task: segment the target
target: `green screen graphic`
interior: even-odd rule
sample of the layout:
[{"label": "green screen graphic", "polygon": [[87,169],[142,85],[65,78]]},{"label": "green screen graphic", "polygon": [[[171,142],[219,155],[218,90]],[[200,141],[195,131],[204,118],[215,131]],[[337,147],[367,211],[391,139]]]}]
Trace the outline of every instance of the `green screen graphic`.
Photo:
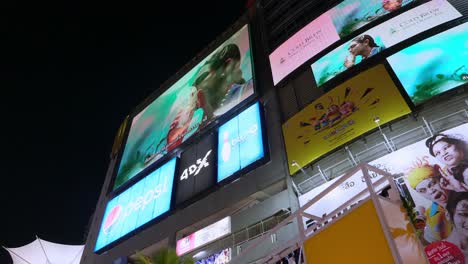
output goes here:
[{"label": "green screen graphic", "polygon": [[468,22],[456,27],[424,40],[403,50],[387,59],[415,105],[419,104],[435,96],[464,84],[468,83]]},{"label": "green screen graphic", "polygon": [[227,40],[157,98],[142,111],[133,118],[125,147],[123,152],[114,186],[114,190],[139,173],[202,129],[202,128],[246,99],[254,93],[252,63],[248,26],[246,25]]}]

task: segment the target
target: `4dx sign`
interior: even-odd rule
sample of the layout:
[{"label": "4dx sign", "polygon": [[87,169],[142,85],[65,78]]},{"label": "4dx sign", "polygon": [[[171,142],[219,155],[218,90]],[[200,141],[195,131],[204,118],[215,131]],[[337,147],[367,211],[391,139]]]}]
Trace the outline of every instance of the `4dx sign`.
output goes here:
[{"label": "4dx sign", "polygon": [[191,175],[195,176],[199,174],[202,169],[209,166],[208,158],[212,151],[213,150],[209,150],[205,155],[203,159],[197,159],[195,164],[190,165],[189,167],[185,169],[180,177],[180,181],[182,181],[186,179]]}]

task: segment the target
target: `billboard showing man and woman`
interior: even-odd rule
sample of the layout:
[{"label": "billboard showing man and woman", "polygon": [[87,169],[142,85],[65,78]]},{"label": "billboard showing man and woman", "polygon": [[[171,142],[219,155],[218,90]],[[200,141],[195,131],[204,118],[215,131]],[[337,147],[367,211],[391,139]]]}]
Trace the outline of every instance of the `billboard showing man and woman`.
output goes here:
[{"label": "billboard showing man and woman", "polygon": [[114,184],[114,190],[120,186],[184,142],[208,124],[246,99],[254,93],[252,63],[248,26],[246,25],[176,82],[139,113],[133,117],[130,129],[123,152]]},{"label": "billboard showing man and woman", "polygon": [[358,36],[338,47],[324,56],[320,58],[311,65],[313,73],[317,86],[321,86],[339,74],[386,49],[427,30],[462,16],[452,5],[445,0],[432,0],[397,16],[381,24],[370,29]]},{"label": "billboard showing man and woman", "polygon": [[[415,205],[412,214],[416,216],[415,221],[420,239],[426,247],[426,253],[431,263],[449,263],[443,260],[450,260],[454,263],[465,263],[464,259],[468,257],[468,233],[467,229],[468,223],[468,123],[463,125],[444,131],[371,162],[370,164],[379,167],[392,174],[402,176]],[[433,252],[446,247],[446,251],[451,253],[444,256]]]}]

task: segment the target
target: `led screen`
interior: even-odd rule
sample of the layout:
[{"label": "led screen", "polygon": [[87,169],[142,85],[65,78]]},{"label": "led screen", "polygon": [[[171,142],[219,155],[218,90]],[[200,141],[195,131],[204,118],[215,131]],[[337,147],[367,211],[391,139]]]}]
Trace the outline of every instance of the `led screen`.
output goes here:
[{"label": "led screen", "polygon": [[99,250],[141,226],[146,223],[170,210],[171,199],[176,160],[172,159],[125,191],[108,202],[95,246],[95,251]]},{"label": "led screen", "polygon": [[[467,251],[461,250],[467,238],[466,228],[463,224],[467,221],[468,211],[468,123],[445,131],[391,153],[370,163],[372,165],[377,166],[393,175],[401,176],[407,188],[403,188],[410,194],[403,194],[404,197],[409,195],[412,199],[411,213],[413,217],[413,222],[420,237],[430,263],[466,263],[458,260],[468,257]],[[439,255],[440,251],[445,251],[450,253],[444,253]],[[448,244],[441,244],[442,240]]]},{"label": "led screen", "polygon": [[410,97],[414,104],[419,104],[439,94],[459,86],[468,82],[468,22],[429,38],[407,48],[388,58],[388,61]]},{"label": "led screen", "polygon": [[209,256],[209,257],[196,261],[195,264],[228,264],[231,260],[231,248],[229,248],[222,250],[222,251]]},{"label": "led screen", "polygon": [[410,109],[403,98],[383,65],[379,65],[354,77],[317,99],[283,124],[283,132],[290,173],[294,174],[302,167],[307,165],[323,155],[359,136],[377,127],[376,118],[383,124],[406,114],[410,113]]},{"label": "led screen", "polygon": [[321,86],[329,80],[348,69],[394,45],[399,43],[422,32],[461,16],[459,12],[445,0],[432,0],[395,17],[367,31],[330,52],[312,64],[312,69],[317,85]]},{"label": "led screen", "polygon": [[263,157],[264,153],[259,103],[256,103],[248,108],[232,119],[221,126],[218,133],[218,170],[217,181],[219,182],[234,174],[236,172],[244,168]]},{"label": "led screen", "polygon": [[133,118],[114,184],[114,189],[120,186],[192,136],[213,120],[222,115],[253,94],[253,78],[251,53],[249,37],[247,24],[186,74]]},{"label": "led screen", "polygon": [[273,79],[275,85],[292,72],[307,61],[337,41],[369,23],[374,21],[387,14],[394,11],[407,4],[413,2],[413,0],[345,0],[320,16],[303,28],[282,44],[274,51],[269,56]]},{"label": "led screen", "polygon": [[179,204],[192,198],[213,186],[216,184],[215,173],[216,175],[216,151],[215,146],[216,138],[216,134],[211,134],[202,139],[201,141],[187,149],[182,153],[179,165],[179,173],[176,181],[178,181],[176,195],[176,204]]}]

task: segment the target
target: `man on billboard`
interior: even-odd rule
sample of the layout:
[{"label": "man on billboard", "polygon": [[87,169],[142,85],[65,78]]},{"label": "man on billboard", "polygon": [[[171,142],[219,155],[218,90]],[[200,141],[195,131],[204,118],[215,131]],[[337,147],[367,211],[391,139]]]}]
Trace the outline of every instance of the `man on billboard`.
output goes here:
[{"label": "man on billboard", "polygon": [[198,130],[199,125],[207,120],[211,120],[214,116],[218,116],[223,114],[234,105],[243,100],[243,91],[248,86],[253,87],[252,80],[247,83],[243,78],[240,66],[241,56],[239,48],[236,44],[228,44],[212,56],[199,71],[196,76],[191,88],[191,93],[187,98],[183,98],[184,102],[178,102],[173,105],[180,109],[171,111],[176,112],[166,138],[166,151],[170,151],[183,142],[183,140]]},{"label": "man on billboard", "polygon": [[429,243],[443,239],[446,239],[450,234],[452,230],[452,223],[447,219],[445,207],[446,207],[449,192],[441,187],[440,181],[441,177],[437,167],[431,165],[426,162],[421,161],[407,174],[407,179],[411,187],[428,200],[432,201],[431,207],[427,208],[419,209],[424,212],[426,221],[426,226],[423,237],[426,242]]},{"label": "man on billboard", "polygon": [[379,46],[376,42],[372,36],[366,34],[357,37],[352,40],[348,48],[349,54],[345,59],[344,64],[345,68],[349,68],[355,65],[357,57],[360,56],[362,60],[366,59],[380,52],[386,48],[383,46]]}]

